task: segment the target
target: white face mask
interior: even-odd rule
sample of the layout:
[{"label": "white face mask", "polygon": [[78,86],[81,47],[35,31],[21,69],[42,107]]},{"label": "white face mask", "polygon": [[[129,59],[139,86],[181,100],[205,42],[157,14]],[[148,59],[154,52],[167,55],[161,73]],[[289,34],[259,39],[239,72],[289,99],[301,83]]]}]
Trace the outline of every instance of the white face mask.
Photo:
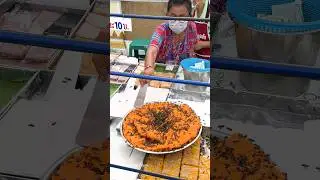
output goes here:
[{"label": "white face mask", "polygon": [[195,10],[196,6],[197,8],[198,3],[193,4],[195,3],[193,1],[192,4],[192,9]]},{"label": "white face mask", "polygon": [[169,27],[174,33],[179,34],[185,30],[188,24],[188,22],[186,21],[182,21],[170,20],[169,23]]}]

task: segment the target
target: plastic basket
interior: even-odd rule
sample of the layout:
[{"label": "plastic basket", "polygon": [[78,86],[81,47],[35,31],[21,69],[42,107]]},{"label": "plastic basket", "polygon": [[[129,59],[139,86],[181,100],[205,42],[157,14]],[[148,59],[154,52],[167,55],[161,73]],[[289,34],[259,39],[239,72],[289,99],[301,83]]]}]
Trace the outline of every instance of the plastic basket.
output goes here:
[{"label": "plastic basket", "polygon": [[[181,64],[182,68],[188,71],[192,72],[205,73],[210,72],[210,61],[202,59],[196,58],[189,58],[182,60],[180,64]],[[197,69],[192,67],[195,63],[199,63],[200,62],[204,62],[205,65],[205,69]]]},{"label": "plastic basket", "polygon": [[298,33],[315,32],[320,31],[320,0],[302,0],[302,10],[304,18],[304,22],[298,24],[278,22],[274,22],[257,18],[257,14],[271,14],[272,12],[271,5],[278,5],[286,3],[294,2],[294,0],[229,0],[227,4],[227,8],[232,19],[237,23],[248,27],[255,30],[270,33],[280,33],[278,34],[286,33]]}]

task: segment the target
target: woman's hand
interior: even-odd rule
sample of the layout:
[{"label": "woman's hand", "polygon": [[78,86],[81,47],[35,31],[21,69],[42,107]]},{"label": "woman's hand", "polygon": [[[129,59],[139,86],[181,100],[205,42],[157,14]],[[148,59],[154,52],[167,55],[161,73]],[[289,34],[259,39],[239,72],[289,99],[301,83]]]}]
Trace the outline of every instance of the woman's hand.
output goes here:
[{"label": "woman's hand", "polygon": [[197,51],[204,48],[210,48],[210,41],[198,41],[195,46],[195,51]]},{"label": "woman's hand", "polygon": [[[150,46],[147,51],[145,61],[144,67],[145,67],[143,74],[146,75],[153,75],[154,73],[155,61],[157,56],[158,50],[156,47],[152,46]],[[151,81],[149,80],[143,79],[139,79],[140,85],[143,86],[149,83]]]},{"label": "woman's hand", "polygon": [[[147,75],[152,76],[154,73],[154,68],[153,67],[149,67],[145,69],[143,75]],[[150,80],[142,79],[140,79],[140,83],[141,87],[142,87],[147,84],[149,84]]]}]

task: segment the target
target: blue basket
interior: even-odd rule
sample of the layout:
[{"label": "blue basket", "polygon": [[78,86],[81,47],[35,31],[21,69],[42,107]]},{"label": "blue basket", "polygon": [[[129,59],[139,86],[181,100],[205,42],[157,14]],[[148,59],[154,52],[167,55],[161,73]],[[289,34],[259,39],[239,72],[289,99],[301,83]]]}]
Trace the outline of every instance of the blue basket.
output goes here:
[{"label": "blue basket", "polygon": [[257,31],[272,33],[298,33],[315,32],[320,31],[320,0],[303,0],[303,5],[302,9],[305,22],[297,24],[290,23],[286,23],[274,22],[266,20],[258,19],[256,14],[271,14],[272,12],[271,5],[277,5],[287,3],[294,2],[294,0],[228,0],[227,7],[231,17],[237,23],[248,27]]},{"label": "blue basket", "polygon": [[[180,64],[181,64],[182,68],[190,72],[210,72],[210,61],[202,59],[196,58],[189,58],[182,60]],[[192,68],[192,65],[193,67],[195,63],[203,62],[202,61],[206,62],[205,63],[205,69],[200,69]]]}]

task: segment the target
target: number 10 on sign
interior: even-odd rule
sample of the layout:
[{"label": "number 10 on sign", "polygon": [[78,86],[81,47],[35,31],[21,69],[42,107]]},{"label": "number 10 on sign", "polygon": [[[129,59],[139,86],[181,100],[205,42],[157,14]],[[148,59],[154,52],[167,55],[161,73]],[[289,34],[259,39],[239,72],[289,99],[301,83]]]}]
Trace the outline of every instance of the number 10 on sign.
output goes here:
[{"label": "number 10 on sign", "polygon": [[116,29],[121,30],[127,30],[128,28],[127,24],[122,24],[122,22],[115,22],[115,25]]},{"label": "number 10 on sign", "polygon": [[131,19],[127,18],[123,18],[111,17],[110,20],[110,29],[114,30],[123,31],[130,31],[131,33],[132,29]]}]

